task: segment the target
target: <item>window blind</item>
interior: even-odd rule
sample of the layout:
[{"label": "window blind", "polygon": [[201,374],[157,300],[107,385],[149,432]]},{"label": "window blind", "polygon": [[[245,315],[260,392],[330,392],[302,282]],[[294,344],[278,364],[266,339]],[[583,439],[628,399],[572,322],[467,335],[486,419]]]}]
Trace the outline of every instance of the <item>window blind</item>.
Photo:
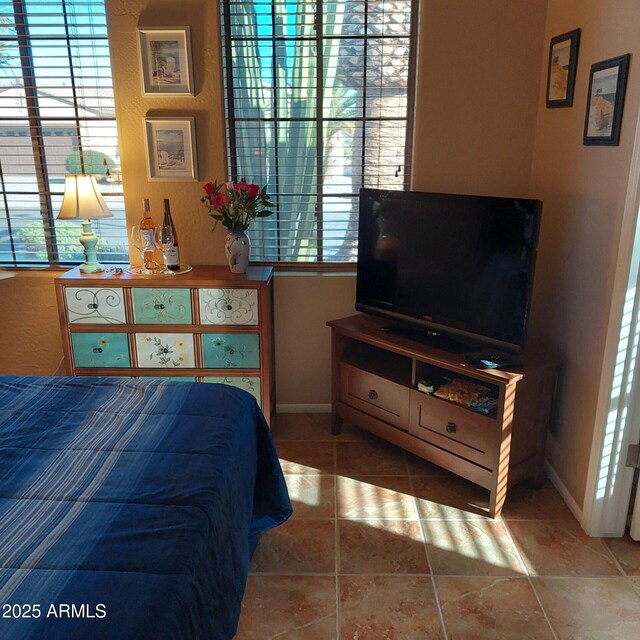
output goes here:
[{"label": "window blind", "polygon": [[114,217],[94,221],[93,228],[98,237],[98,256],[101,261],[116,262],[128,260],[127,237],[104,0],[0,0],[0,266],[13,266],[78,262],[82,260],[82,248],[78,241],[81,230],[79,223],[55,220],[62,201],[65,173],[94,173],[100,189]]},{"label": "window blind", "polygon": [[229,167],[232,181],[241,178],[266,186],[276,206],[274,215],[254,221],[250,230],[253,260],[276,262],[343,262],[356,260],[358,193],[361,186],[391,189],[408,189],[410,174],[411,107],[414,89],[416,10],[413,0],[260,1],[221,0]]}]

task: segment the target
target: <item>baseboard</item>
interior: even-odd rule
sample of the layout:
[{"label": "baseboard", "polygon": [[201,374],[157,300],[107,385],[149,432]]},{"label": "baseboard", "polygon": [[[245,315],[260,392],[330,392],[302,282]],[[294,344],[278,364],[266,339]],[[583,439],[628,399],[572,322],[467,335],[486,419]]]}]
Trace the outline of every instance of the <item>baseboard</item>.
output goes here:
[{"label": "baseboard", "polygon": [[555,470],[551,465],[548,460],[545,460],[545,472],[573,514],[581,525],[582,527],[583,516],[583,512],[574,499],[564,484]]},{"label": "baseboard", "polygon": [[331,404],[276,404],[276,413],[331,413]]}]

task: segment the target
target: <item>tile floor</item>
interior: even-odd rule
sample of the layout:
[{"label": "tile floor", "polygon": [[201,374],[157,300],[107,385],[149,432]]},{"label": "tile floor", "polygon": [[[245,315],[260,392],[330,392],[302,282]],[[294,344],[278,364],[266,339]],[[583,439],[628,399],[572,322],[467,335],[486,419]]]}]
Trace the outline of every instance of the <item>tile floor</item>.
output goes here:
[{"label": "tile floor", "polygon": [[489,640],[498,639],[531,640],[640,640],[640,545],[629,538],[604,540],[587,537],[550,483],[538,492],[521,486],[510,491],[501,520],[490,520],[481,514],[489,493],[362,431],[347,427],[337,439],[330,435],[328,415],[278,415],[273,430],[295,513],[287,523],[263,536],[253,560],[236,640],[265,640],[273,638],[292,640]]}]

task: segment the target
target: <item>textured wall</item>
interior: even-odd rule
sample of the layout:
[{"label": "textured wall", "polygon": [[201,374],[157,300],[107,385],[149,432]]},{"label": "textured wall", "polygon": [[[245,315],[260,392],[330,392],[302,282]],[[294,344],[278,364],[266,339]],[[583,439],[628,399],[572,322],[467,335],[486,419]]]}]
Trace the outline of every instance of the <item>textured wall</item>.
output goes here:
[{"label": "textured wall", "polygon": [[[544,108],[547,57],[541,60],[541,83],[538,100],[540,106],[532,168],[532,192],[543,197],[544,206],[532,317],[532,332],[555,345],[563,359],[558,419],[549,441],[548,457],[579,506],[583,504],[599,389],[624,202],[640,99],[637,64],[640,57],[640,4],[635,0],[602,0],[596,3],[579,0],[549,0],[545,40],[578,27],[582,29],[573,108],[549,109]],[[625,53],[632,54],[622,126],[620,147],[583,146],[582,140],[590,64]]]},{"label": "textured wall", "polygon": [[[180,242],[181,260],[189,264],[218,264],[224,262],[222,226],[211,234],[212,223],[199,200],[202,194],[201,184],[212,179],[226,179],[226,151],[221,69],[218,3],[204,0],[185,0],[178,2],[163,0],[113,0],[106,3],[111,51],[126,208],[129,226],[138,222],[142,215],[142,198],[149,198],[155,220],[161,220],[164,198],[170,198],[173,216]],[[196,96],[142,96],[136,28],[144,26],[190,26]],[[159,182],[147,180],[147,163],[144,138],[144,117],[195,116],[199,180],[182,182]]]},{"label": "textured wall", "polygon": [[2,299],[0,306],[0,374],[19,374],[50,375],[56,373],[63,373],[61,336],[53,281],[54,273],[46,272],[18,272],[13,277],[0,279],[0,295]]}]

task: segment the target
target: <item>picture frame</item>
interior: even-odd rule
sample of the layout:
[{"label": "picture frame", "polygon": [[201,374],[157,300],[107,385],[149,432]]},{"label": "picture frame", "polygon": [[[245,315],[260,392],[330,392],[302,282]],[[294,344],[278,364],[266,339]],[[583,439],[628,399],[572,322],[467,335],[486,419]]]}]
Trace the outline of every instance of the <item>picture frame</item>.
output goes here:
[{"label": "picture frame", "polygon": [[151,27],[141,27],[137,29],[138,37],[139,60],[142,85],[142,95],[147,96],[190,96],[194,96],[190,29],[189,27],[169,27],[165,28]]},{"label": "picture frame", "polygon": [[586,109],[583,141],[584,145],[608,145],[615,146],[619,145],[621,123],[624,105],[630,54],[620,56],[596,63],[591,66]]},{"label": "picture frame", "polygon": [[547,108],[573,107],[573,103],[580,37],[580,29],[576,29],[550,39],[546,99]]},{"label": "picture frame", "polygon": [[174,117],[156,118],[146,117],[144,121],[145,140],[146,144],[148,177],[149,181],[194,181],[198,179],[196,143],[195,138],[195,119],[191,117]]}]

